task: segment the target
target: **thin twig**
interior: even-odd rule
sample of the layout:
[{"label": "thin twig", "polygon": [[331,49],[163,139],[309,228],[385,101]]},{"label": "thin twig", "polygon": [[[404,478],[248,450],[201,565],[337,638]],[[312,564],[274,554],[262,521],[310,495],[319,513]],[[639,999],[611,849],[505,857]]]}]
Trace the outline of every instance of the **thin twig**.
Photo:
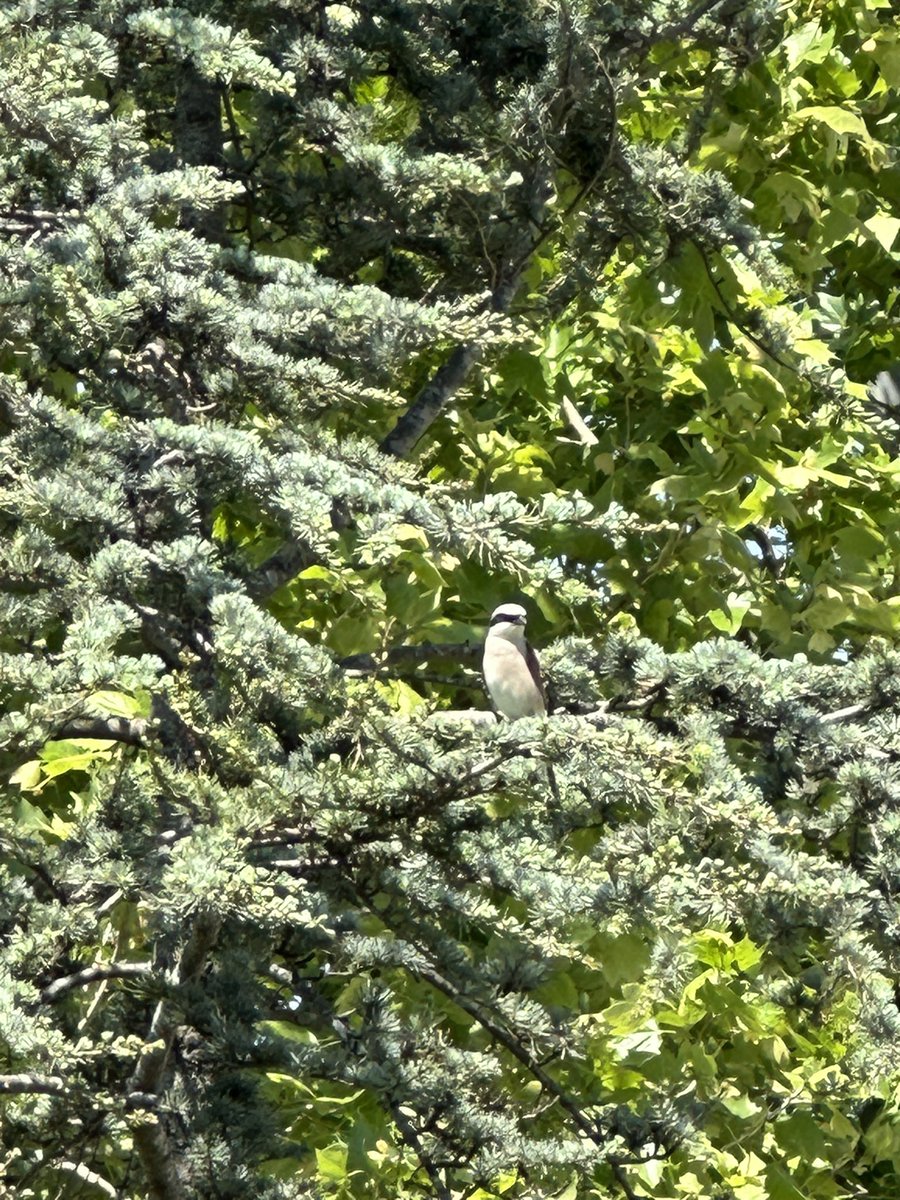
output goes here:
[{"label": "thin twig", "polygon": [[706,247],[694,239],[692,243],[703,261],[707,276],[718,298],[726,317],[764,354],[786,370],[792,371],[796,374],[801,374],[799,369],[787,362],[769,345],[749,328],[724,295],[721,286],[715,276],[709,258]]},{"label": "thin twig", "polygon": [[423,1147],[417,1132],[410,1121],[404,1116],[398,1103],[390,1103],[391,1114],[404,1139],[416,1155],[422,1167],[427,1174],[431,1182],[436,1200],[452,1200],[452,1194],[440,1176],[436,1166],[432,1162]]}]

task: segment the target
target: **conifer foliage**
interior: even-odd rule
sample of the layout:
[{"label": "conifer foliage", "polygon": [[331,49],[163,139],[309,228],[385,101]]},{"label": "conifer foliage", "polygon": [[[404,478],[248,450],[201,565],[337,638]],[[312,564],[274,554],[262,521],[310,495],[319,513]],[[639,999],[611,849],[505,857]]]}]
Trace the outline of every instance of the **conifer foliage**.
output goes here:
[{"label": "conifer foliage", "polygon": [[[590,0],[160,3],[23,0],[0,5],[0,1033],[4,1195],[171,1200],[262,1198],[735,1197],[740,1200],[897,1195],[898,729],[897,582],[885,569],[898,539],[891,436],[866,422],[862,383],[889,367],[892,244],[884,129],[896,117],[897,41],[877,0],[849,19],[840,3],[606,4]],[[470,722],[434,711],[482,705],[472,669],[480,620],[514,592],[528,599],[557,710],[548,721]],[[844,205],[825,233],[806,218],[832,186]],[[853,177],[858,213],[835,182],[837,154]],[[781,203],[797,228],[790,244],[777,238]],[[865,538],[862,551],[846,530],[851,509]]]}]

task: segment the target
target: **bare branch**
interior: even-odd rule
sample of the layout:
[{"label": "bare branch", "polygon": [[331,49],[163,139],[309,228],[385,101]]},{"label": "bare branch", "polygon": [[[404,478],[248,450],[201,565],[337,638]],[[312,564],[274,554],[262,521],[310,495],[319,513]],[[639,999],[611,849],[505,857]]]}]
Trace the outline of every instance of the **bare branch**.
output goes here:
[{"label": "bare branch", "polygon": [[632,1189],[623,1166],[618,1162],[611,1158],[609,1161],[613,1173],[627,1200],[639,1200],[636,1192]]},{"label": "bare branch", "polygon": [[412,450],[446,405],[463,384],[480,356],[481,349],[476,343],[468,343],[456,348],[421,391],[411,406],[400,418],[393,429],[382,441],[381,448],[384,453],[400,458],[404,457]]},{"label": "bare branch", "polygon": [[466,643],[427,643],[404,645],[390,648],[376,654],[357,654],[340,660],[339,664],[344,670],[365,671],[373,672],[383,667],[404,664],[429,662],[435,659],[445,659],[463,663],[471,663],[477,661],[482,651],[481,644]]},{"label": "bare branch", "polygon": [[131,720],[113,717],[107,718],[78,717],[67,721],[54,735],[57,739],[78,738],[92,738],[112,740],[143,747],[147,744],[146,737],[147,721],[139,718]]},{"label": "bare branch", "polygon": [[820,718],[821,724],[830,724],[839,723],[847,720],[851,720],[870,711],[873,705],[867,703],[859,703],[835,711],[823,714]]},{"label": "bare branch", "polygon": [[62,1095],[68,1090],[65,1080],[60,1077],[23,1073],[24,1074],[4,1075],[0,1076],[0,1095],[21,1094],[37,1094]]},{"label": "bare branch", "polygon": [[84,1183],[94,1187],[105,1195],[115,1200],[119,1193],[116,1187],[107,1180],[83,1164],[66,1160],[56,1164],[59,1169],[75,1176]]},{"label": "bare branch", "polygon": [[42,1003],[48,1004],[56,1002],[71,991],[98,981],[119,978],[140,978],[148,975],[153,971],[150,962],[120,962],[93,966],[54,981],[41,992]]},{"label": "bare branch", "polygon": [[768,533],[759,525],[752,523],[745,527],[741,532],[747,534],[756,544],[759,548],[762,562],[774,579],[780,578],[783,563],[778,557]]}]

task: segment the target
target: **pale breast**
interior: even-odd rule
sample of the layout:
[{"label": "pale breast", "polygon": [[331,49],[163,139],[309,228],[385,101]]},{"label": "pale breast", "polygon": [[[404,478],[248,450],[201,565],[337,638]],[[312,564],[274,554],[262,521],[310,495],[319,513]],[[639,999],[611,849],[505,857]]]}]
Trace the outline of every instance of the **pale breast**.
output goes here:
[{"label": "pale breast", "polygon": [[506,718],[515,719],[519,717],[544,715],[546,709],[542,698],[533,680],[523,653],[514,645],[504,640],[496,639],[496,644],[492,646],[490,654],[486,655],[484,663],[484,675],[487,688],[496,707]]}]

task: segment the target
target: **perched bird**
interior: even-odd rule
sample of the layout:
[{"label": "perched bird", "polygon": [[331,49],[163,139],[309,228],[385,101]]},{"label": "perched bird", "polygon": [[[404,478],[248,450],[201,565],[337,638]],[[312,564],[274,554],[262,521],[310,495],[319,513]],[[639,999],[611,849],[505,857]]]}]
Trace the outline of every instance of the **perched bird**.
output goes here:
[{"label": "perched bird", "polygon": [[526,610],[520,605],[506,602],[494,610],[484,645],[483,672],[486,685],[494,706],[503,717],[513,720],[523,717],[546,715],[546,700],[538,657],[525,638]]}]

